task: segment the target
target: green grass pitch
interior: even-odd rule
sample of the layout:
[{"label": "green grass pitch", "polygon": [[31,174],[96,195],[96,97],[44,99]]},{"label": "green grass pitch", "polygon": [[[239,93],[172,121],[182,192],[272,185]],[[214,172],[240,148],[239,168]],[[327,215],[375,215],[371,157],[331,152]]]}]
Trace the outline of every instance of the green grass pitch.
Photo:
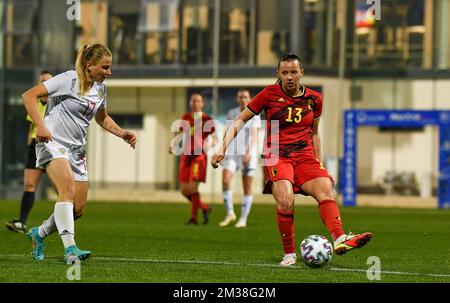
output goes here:
[{"label": "green grass pitch", "polygon": [[[293,268],[281,268],[277,266],[283,254],[275,219],[275,205],[254,205],[247,228],[237,229],[233,227],[221,228],[217,224],[226,215],[222,204],[215,204],[209,225],[189,226],[182,225],[189,217],[189,203],[181,204],[97,203],[88,203],[84,217],[76,222],[76,242],[79,247],[93,251],[92,257],[81,263],[80,282],[157,282],[161,283],[200,282],[244,282],[271,283],[336,282],[369,283],[402,282],[450,282],[450,212],[446,210],[434,210],[370,208],[340,208],[345,229],[356,232],[371,231],[374,236],[367,246],[350,252],[343,256],[334,255],[332,261],[325,267],[318,269],[310,269],[300,261]],[[67,279],[67,266],[63,264],[63,247],[60,239],[56,233],[46,239],[45,260],[41,262],[33,261],[30,254],[31,244],[26,236],[8,231],[3,223],[17,216],[20,204],[16,201],[0,201],[0,221],[3,225],[0,229],[0,282],[72,282]],[[296,210],[296,245],[309,234],[321,234],[330,239],[327,231],[320,221],[317,206],[298,206]],[[28,228],[40,224],[53,210],[53,202],[37,201],[29,219]],[[370,256],[377,256],[381,262],[380,280],[368,280],[367,271],[372,264],[366,264]],[[238,214],[241,206],[236,206]]]}]

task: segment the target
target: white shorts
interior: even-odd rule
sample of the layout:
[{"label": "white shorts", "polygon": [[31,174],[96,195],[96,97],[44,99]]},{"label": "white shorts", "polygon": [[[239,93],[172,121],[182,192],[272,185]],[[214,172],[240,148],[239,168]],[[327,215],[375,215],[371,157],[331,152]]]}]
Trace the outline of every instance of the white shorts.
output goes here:
[{"label": "white shorts", "polygon": [[86,153],[84,147],[69,147],[53,140],[46,143],[41,142],[36,144],[36,167],[44,169],[49,162],[54,159],[63,158],[69,160],[74,176],[75,181],[88,181],[88,176],[86,160]]},{"label": "white shorts", "polygon": [[248,165],[246,166],[243,165],[243,155],[226,155],[223,161],[223,168],[229,170],[234,173],[239,170],[241,170],[243,175],[246,176],[254,176],[255,170],[257,163],[257,155],[254,155],[250,156],[250,160]]}]

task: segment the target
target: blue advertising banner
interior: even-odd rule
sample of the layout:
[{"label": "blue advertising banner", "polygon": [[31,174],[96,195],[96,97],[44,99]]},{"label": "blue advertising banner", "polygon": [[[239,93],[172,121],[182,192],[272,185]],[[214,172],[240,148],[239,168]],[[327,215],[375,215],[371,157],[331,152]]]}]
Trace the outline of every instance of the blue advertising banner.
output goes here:
[{"label": "blue advertising banner", "polygon": [[374,126],[392,128],[415,128],[430,125],[438,127],[439,131],[439,166],[438,189],[438,204],[439,208],[450,208],[450,111],[428,110],[346,110],[344,114],[344,152],[342,164],[342,175],[341,190],[344,206],[356,206],[357,170],[357,127]]}]

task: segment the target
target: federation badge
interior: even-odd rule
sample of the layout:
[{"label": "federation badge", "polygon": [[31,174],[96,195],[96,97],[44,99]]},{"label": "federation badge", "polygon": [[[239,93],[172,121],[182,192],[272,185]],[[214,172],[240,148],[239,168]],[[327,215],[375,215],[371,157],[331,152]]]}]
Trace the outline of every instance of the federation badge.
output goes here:
[{"label": "federation badge", "polygon": [[311,112],[312,108],[313,100],[311,99],[307,99],[306,102],[308,110],[310,110]]},{"label": "federation badge", "polygon": [[60,154],[65,155],[66,153],[66,149],[64,148],[59,148],[58,151]]},{"label": "federation badge", "polygon": [[276,176],[278,172],[277,168],[272,168],[271,171],[272,177],[275,177]]},{"label": "federation badge", "polygon": [[98,91],[98,97],[101,99],[103,99],[105,96],[106,95],[104,89],[102,88],[101,87]]}]

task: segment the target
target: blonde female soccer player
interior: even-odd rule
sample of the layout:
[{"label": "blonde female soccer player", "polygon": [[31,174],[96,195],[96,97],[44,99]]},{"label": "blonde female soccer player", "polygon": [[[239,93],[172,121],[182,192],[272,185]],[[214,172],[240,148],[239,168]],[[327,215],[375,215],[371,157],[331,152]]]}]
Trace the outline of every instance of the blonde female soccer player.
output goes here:
[{"label": "blonde female soccer player", "polygon": [[[121,138],[134,149],[136,142],[135,133],[121,129],[107,113],[105,79],[111,75],[112,56],[110,50],[102,44],[83,45],[78,51],[76,62],[76,70],[69,70],[31,88],[22,95],[26,110],[36,126],[36,148],[37,166],[45,169],[47,174],[54,185],[58,194],[53,214],[38,227],[31,228],[27,234],[32,241],[33,246],[32,255],[35,260],[44,260],[44,238],[57,230],[65,247],[64,254],[65,262],[70,262],[77,259],[82,260],[88,258],[91,252],[79,249],[76,245],[74,235],[75,235],[74,220],[80,218],[87,201],[88,183],[88,176],[85,147],[87,139],[87,130],[93,117],[99,125],[109,132]],[[51,96],[44,119],[40,116],[35,99]]]}]

